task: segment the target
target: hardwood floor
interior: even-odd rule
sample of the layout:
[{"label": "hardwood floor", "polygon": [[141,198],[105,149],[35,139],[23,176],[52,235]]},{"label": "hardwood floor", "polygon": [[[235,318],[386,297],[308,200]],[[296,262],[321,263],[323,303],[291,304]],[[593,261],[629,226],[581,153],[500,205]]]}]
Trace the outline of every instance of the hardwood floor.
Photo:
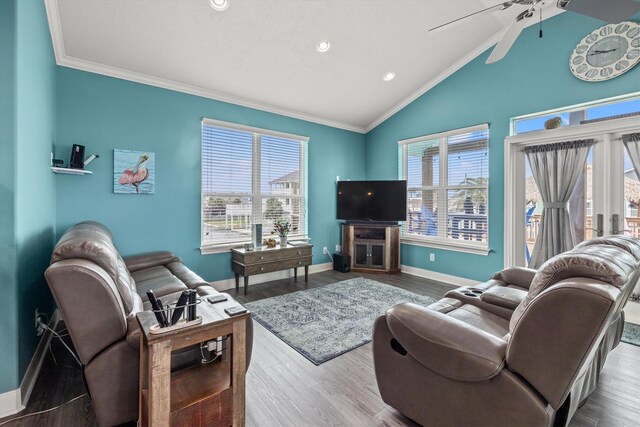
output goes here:
[{"label": "hardwood floor", "polygon": [[[318,366],[314,365],[256,322],[251,366],[247,374],[247,426],[414,426],[415,424],[384,404],[379,396],[375,379],[370,343]],[[640,376],[637,371],[640,364],[640,347],[622,343],[609,354],[601,376],[599,386],[582,408],[578,410],[571,423],[571,427],[594,426],[636,426],[640,404]],[[301,277],[297,283],[289,279],[250,286],[248,296],[229,291],[240,302],[247,302],[332,283],[354,277],[364,276],[438,299],[451,287],[406,274],[390,275],[345,274],[329,271],[311,275],[307,287]],[[56,366],[48,355],[27,408],[21,415],[53,407],[86,392],[79,370]],[[95,420],[89,398],[85,396],[52,412],[10,422],[10,426],[94,426]],[[74,360],[66,354],[61,345],[54,340],[52,349],[60,364],[72,366]]]}]

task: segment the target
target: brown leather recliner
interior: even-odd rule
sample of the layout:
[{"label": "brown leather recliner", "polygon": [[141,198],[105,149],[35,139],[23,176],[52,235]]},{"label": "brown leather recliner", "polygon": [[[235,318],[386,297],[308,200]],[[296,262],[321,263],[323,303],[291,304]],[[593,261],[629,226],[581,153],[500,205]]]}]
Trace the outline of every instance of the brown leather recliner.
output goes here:
[{"label": "brown leather recliner", "polygon": [[[87,221],[76,225],[65,232],[54,249],[49,268],[45,271],[45,276],[65,323],[79,358],[83,365],[83,371],[99,425],[115,425],[135,420],[138,416],[138,397],[140,332],[135,314],[151,308],[146,296],[146,291],[151,290],[166,303],[175,303],[184,289],[196,289],[200,297],[219,293],[212,286],[186,267],[179,258],[169,252],[158,252],[122,258],[113,243],[110,231],[103,224]],[[197,351],[183,351],[173,355],[172,366],[178,368],[194,361],[198,364],[200,358],[199,345]],[[247,368],[250,361],[253,337],[252,319],[247,322]],[[225,305],[237,305],[233,299],[229,298]]]},{"label": "brown leather recliner", "polygon": [[383,400],[409,418],[425,426],[442,425],[540,426],[567,425],[578,407],[595,388],[607,355],[620,341],[624,322],[622,309],[639,278],[640,240],[631,237],[613,236],[588,241],[548,261],[537,271],[526,269],[505,269],[486,283],[449,292],[444,299],[427,307],[401,303],[376,320],[374,327],[373,348],[376,377]]}]

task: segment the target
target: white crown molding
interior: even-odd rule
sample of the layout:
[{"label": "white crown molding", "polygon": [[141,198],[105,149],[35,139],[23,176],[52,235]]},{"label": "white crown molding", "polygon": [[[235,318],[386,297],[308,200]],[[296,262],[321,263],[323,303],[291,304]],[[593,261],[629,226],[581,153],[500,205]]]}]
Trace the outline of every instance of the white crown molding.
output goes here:
[{"label": "white crown molding", "polygon": [[58,62],[58,58],[62,58],[66,56],[64,51],[64,47],[58,5],[57,1],[53,0],[45,0],[45,6],[52,42],[56,62]]},{"label": "white crown molding", "polygon": [[367,133],[374,129],[379,125],[410,104],[418,98],[456,72],[485,51],[499,40],[505,30],[501,30],[496,34],[449,67],[433,79],[428,82],[375,120],[364,129]]},{"label": "white crown molding", "polygon": [[[251,276],[249,286],[272,281],[293,278],[293,270],[283,270],[274,272]],[[231,278],[209,283],[218,291],[235,289],[235,278]],[[330,262],[326,263],[318,264],[313,264],[309,266],[309,274],[313,274],[334,269],[333,268],[333,264]],[[299,273],[298,280],[305,280]],[[241,293],[243,288],[241,285],[240,289]]]},{"label": "white crown molding", "polygon": [[319,117],[249,100],[218,92],[147,75],[74,58],[66,56],[56,58],[57,65],[84,71],[94,73],[125,80],[206,98],[292,118],[363,134],[366,130],[362,127],[355,126]]},{"label": "white crown molding", "polygon": [[45,0],[46,8],[53,47],[57,65],[143,84],[206,98],[263,111],[327,126],[363,134],[366,132],[364,127],[340,122],[309,114],[299,112],[235,96],[221,92],[206,89],[191,85],[179,83],[165,79],[93,62],[70,57],[65,52],[57,0]]},{"label": "white crown molding", "polygon": [[[206,98],[293,118],[362,134],[366,134],[453,74],[470,62],[500,40],[507,28],[502,29],[451,66],[390,109],[365,127],[345,123],[279,107],[266,103],[259,102],[221,92],[206,89],[119,68],[70,57],[65,51],[58,7],[58,0],[45,0],[45,3],[52,41],[57,65],[139,83]],[[547,12],[546,20],[565,11],[555,8]],[[533,19],[528,26],[538,23]]]},{"label": "white crown molding", "polygon": [[[433,79],[428,82],[375,120],[365,128],[365,133],[369,132],[411,103],[431,89],[452,75],[477,57],[499,41],[509,27],[505,27],[449,67]],[[546,11],[547,16],[544,21],[566,11],[555,8],[551,11]],[[539,23],[535,19],[524,28]]]}]

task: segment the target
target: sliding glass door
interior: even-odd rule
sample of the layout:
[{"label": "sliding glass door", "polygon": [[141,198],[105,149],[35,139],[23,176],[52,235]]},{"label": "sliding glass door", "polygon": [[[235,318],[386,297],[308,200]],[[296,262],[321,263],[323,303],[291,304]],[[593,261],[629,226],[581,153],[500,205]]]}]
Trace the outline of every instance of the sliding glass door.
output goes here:
[{"label": "sliding glass door", "polygon": [[539,233],[540,221],[544,204],[523,150],[527,147],[593,138],[596,142],[590,149],[585,166],[568,203],[570,223],[576,243],[602,235],[625,234],[640,237],[640,183],[622,140],[623,135],[640,131],[640,120],[635,116],[544,131],[533,132],[507,137],[506,142],[505,199],[505,266],[527,266]]}]

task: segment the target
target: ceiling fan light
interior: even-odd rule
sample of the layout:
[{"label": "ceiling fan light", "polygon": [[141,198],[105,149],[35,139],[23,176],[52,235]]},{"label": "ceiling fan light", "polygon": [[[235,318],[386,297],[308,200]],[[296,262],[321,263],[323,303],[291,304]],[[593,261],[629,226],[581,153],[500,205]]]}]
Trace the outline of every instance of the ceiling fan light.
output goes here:
[{"label": "ceiling fan light", "polygon": [[214,10],[219,11],[225,11],[229,6],[229,0],[209,0],[210,5]]}]

